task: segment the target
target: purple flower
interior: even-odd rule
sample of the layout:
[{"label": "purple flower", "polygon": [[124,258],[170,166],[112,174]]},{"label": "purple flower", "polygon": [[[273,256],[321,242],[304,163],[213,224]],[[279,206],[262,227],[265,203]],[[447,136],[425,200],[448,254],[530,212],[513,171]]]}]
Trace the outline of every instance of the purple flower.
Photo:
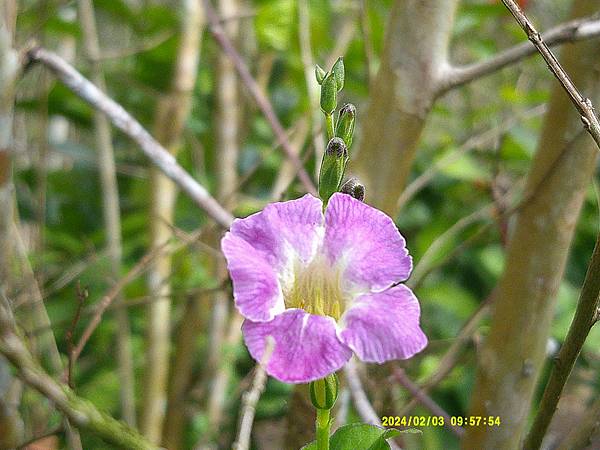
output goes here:
[{"label": "purple flower", "polygon": [[412,291],[404,285],[394,285],[408,278],[412,268],[412,260],[392,219],[380,211],[342,193],[336,193],[331,198],[323,216],[322,201],[308,194],[297,200],[270,204],[262,211],[234,222],[222,240],[222,246],[232,281],[236,307],[246,319],[242,327],[245,342],[254,359],[261,361],[268,335],[273,337],[275,345],[266,369],[271,376],[288,383],[304,383],[319,379],[341,368],[354,352],[363,361],[381,363],[389,360],[409,358],[427,345],[427,339],[419,326],[420,306]]}]

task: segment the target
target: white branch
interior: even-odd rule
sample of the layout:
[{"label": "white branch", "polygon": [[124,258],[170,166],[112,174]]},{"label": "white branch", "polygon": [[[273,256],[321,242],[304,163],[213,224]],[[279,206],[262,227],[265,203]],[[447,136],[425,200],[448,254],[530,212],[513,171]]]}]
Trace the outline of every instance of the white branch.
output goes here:
[{"label": "white branch", "polygon": [[176,159],[145,130],[139,122],[135,119],[121,106],[110,98],[65,61],[53,52],[40,48],[35,48],[28,51],[29,60],[44,64],[70,89],[93,107],[104,113],[115,126],[136,142],[155,165],[168,177],[172,180],[213,219],[223,227],[228,228],[233,220],[233,216],[218,203],[203,186],[198,183],[190,174],[177,163]]}]

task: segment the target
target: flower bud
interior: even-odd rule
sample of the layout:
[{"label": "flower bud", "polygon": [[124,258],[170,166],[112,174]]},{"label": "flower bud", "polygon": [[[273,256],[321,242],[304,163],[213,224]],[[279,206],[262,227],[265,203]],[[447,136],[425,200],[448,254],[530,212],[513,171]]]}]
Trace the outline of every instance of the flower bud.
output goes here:
[{"label": "flower bud", "polygon": [[342,57],[339,57],[333,66],[331,72],[333,73],[336,83],[337,91],[341,91],[344,86],[345,72],[344,64]]},{"label": "flower bud", "polygon": [[347,148],[342,139],[335,137],[329,141],[323,157],[319,174],[319,187],[318,189],[320,197],[326,206],[329,199],[334,193],[338,191],[341,183],[348,158]]},{"label": "flower bud", "polygon": [[365,197],[365,189],[363,185],[359,183],[358,179],[353,177],[347,180],[340,188],[340,192],[347,194],[360,201],[363,202]]},{"label": "flower bud", "polygon": [[323,378],[310,383],[310,395],[312,404],[315,408],[328,410],[332,409],[338,397],[339,385],[337,374],[333,373]]},{"label": "flower bud", "polygon": [[328,73],[317,64],[315,67],[315,76],[317,81],[319,85],[321,85],[323,81],[327,74]]},{"label": "flower bud", "polygon": [[322,81],[321,88],[320,106],[324,114],[331,115],[335,111],[337,104],[337,93],[336,82],[335,77],[333,73],[328,73]]},{"label": "flower bud", "polygon": [[352,143],[355,123],[356,109],[353,104],[348,103],[343,106],[340,110],[336,128],[335,132],[335,136],[339,137],[343,140],[349,150]]}]

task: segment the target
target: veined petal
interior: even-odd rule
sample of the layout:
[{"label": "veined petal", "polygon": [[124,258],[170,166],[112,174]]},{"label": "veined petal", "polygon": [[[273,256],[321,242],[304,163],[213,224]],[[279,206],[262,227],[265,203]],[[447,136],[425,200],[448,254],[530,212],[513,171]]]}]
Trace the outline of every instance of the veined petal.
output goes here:
[{"label": "veined petal", "polygon": [[228,231],[222,240],[221,244],[222,250],[227,260],[227,265],[232,282],[235,305],[244,317],[256,321],[269,321],[277,314],[283,311],[285,307],[282,290],[273,266],[267,262],[261,254],[246,241]]},{"label": "veined petal", "polygon": [[285,311],[285,306],[282,290],[294,279],[294,265],[297,261],[305,262],[311,259],[322,241],[323,223],[322,202],[309,194],[297,200],[270,204],[262,211],[243,219],[236,219],[221,243],[233,285],[235,303],[241,314],[249,320],[262,322],[272,320],[275,315]]},{"label": "veined petal", "polygon": [[264,256],[266,261],[278,267],[285,266],[290,255],[290,250],[303,261],[307,261],[313,256],[322,238],[323,217],[321,200],[307,194],[299,199],[269,204],[262,211],[243,219],[236,219],[231,226],[230,233],[248,242],[253,248]]},{"label": "veined petal", "polygon": [[381,363],[395,359],[407,359],[422,350],[427,344],[427,339],[419,325],[420,309],[418,301],[410,289],[403,285],[398,285],[383,292],[363,294],[354,300],[341,319],[341,329],[338,333],[340,340],[351,348],[362,361]]},{"label": "veined petal", "polygon": [[412,269],[412,260],[407,251],[404,238],[400,234],[391,218],[382,212],[345,194],[337,193],[330,198],[325,215],[325,229],[324,246],[326,254],[331,262],[341,264],[344,268],[344,279],[370,290],[381,290],[396,282],[407,279]]},{"label": "veined petal", "polygon": [[298,309],[289,309],[269,322],[253,322],[247,319],[242,327],[245,342],[253,358],[258,361],[262,359],[267,342],[267,337],[272,336],[274,340],[274,348],[266,368],[267,373],[283,382],[294,383],[305,383],[319,379],[339,369],[348,361],[352,354],[351,350],[345,345],[341,343],[336,335],[336,327],[335,322],[331,317],[312,315]]}]

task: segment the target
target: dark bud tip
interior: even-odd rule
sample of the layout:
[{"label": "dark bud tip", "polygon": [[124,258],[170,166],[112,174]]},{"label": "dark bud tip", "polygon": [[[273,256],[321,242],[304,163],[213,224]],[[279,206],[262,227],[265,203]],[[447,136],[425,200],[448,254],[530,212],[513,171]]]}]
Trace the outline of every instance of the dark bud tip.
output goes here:
[{"label": "dark bud tip", "polygon": [[345,182],[340,188],[340,192],[347,194],[360,201],[363,202],[365,198],[365,187],[361,184],[359,182],[356,178],[351,178]]},{"label": "dark bud tip", "polygon": [[343,140],[338,137],[333,137],[329,142],[326,148],[326,155],[334,155],[338,157],[346,156],[347,152],[347,148]]}]

